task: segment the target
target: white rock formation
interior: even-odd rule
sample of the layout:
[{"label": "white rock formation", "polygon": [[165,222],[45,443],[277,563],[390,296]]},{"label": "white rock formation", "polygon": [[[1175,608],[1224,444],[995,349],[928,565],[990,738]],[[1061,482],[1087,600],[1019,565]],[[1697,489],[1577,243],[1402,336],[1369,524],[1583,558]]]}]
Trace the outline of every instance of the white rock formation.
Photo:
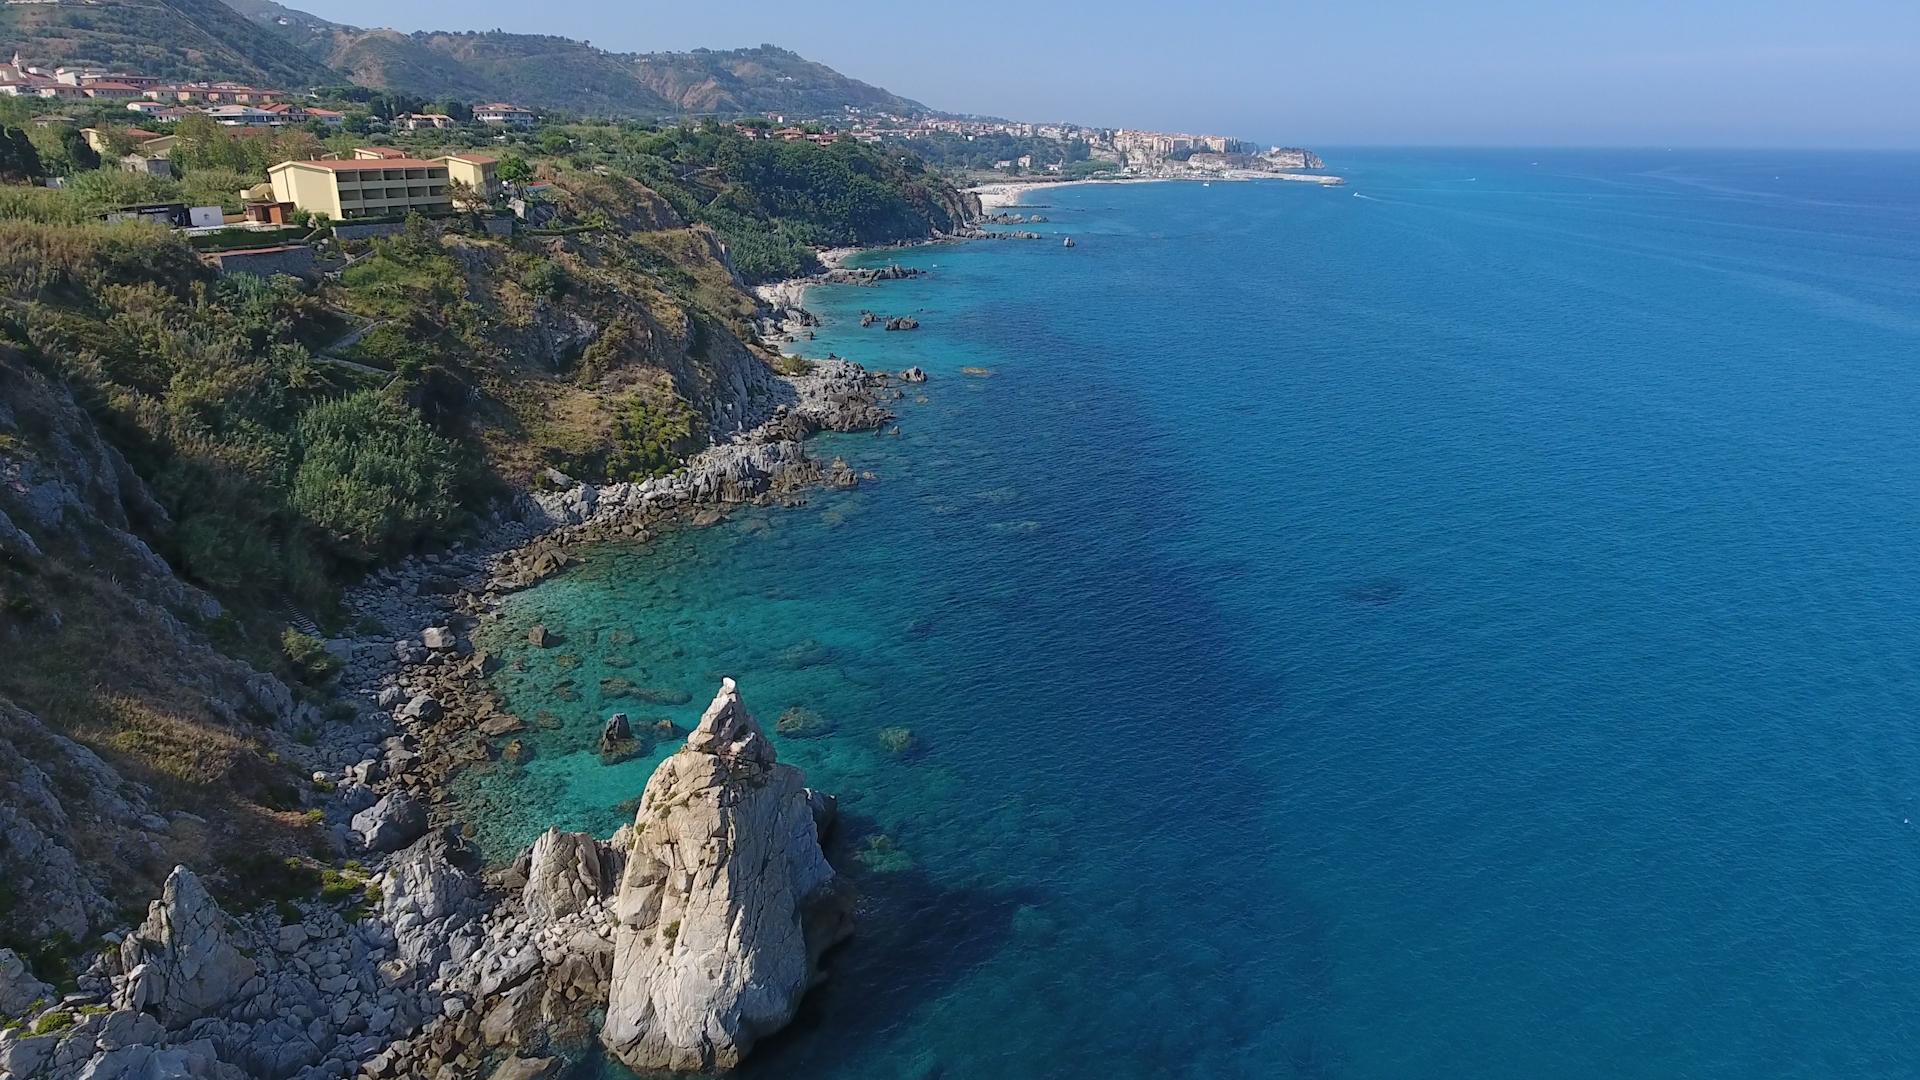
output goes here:
[{"label": "white rock formation", "polygon": [[850,933],[850,896],[825,859],[801,771],[776,761],[774,748],[742,706],[733,680],[728,678],[683,748],[660,765],[644,790],[619,891],[614,900],[615,950],[610,1000],[601,1040],[615,1057],[635,1069],[711,1070],[735,1067],[756,1041],[790,1022],[806,990],[820,978],[820,955]]},{"label": "white rock formation", "polygon": [[54,988],[36,978],[22,959],[12,949],[0,949],[0,1015],[19,1018],[37,1001],[52,1001],[57,995]]},{"label": "white rock formation", "polygon": [[170,1027],[177,1027],[212,1013],[240,992],[256,973],[256,965],[234,945],[232,924],[191,871],[177,865],[165,882],[161,898],[150,903],[147,918],[140,928],[121,943],[121,963],[129,975],[123,989],[125,1008],[152,1013]]},{"label": "white rock formation", "polygon": [[536,926],[544,926],[585,910],[590,903],[608,898],[619,882],[624,861],[622,854],[584,833],[567,833],[551,827],[529,848],[522,898],[526,913]]}]

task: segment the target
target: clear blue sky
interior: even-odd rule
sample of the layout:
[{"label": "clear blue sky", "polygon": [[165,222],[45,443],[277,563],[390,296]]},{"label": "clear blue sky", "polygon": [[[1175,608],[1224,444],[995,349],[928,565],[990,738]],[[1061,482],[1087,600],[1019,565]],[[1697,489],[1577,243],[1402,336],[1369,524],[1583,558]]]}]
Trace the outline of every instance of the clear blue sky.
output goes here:
[{"label": "clear blue sky", "polygon": [[1137,0],[984,0],[922,5],[902,0],[661,0],[629,5],[604,0],[472,1],[458,6],[424,0],[308,0],[305,9],[340,22],[405,29],[499,29],[560,34],[623,52],[776,43],[936,108],[1019,118],[1221,132],[1272,143],[1385,144],[1769,146],[1787,145],[1920,147],[1920,0],[1376,0],[1370,3],[1190,0],[1178,5]]}]

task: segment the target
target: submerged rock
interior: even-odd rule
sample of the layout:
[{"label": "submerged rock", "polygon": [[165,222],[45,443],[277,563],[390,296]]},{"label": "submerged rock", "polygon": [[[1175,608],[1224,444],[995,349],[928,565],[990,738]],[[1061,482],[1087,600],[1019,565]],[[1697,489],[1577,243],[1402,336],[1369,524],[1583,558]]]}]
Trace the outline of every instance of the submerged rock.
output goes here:
[{"label": "submerged rock", "polygon": [[661,763],[645,789],[635,820],[631,850],[615,901],[615,952],[610,999],[601,1039],[613,1056],[633,1069],[711,1070],[735,1067],[758,1040],[790,1022],[805,991],[821,978],[820,956],[851,932],[851,897],[821,852],[815,806],[799,769],[777,762],[774,747],[741,704],[733,680],[727,679],[682,749]]},{"label": "submerged rock", "polygon": [[807,738],[823,736],[831,733],[836,726],[811,708],[795,705],[783,711],[776,722],[776,730],[780,735],[796,738]]}]

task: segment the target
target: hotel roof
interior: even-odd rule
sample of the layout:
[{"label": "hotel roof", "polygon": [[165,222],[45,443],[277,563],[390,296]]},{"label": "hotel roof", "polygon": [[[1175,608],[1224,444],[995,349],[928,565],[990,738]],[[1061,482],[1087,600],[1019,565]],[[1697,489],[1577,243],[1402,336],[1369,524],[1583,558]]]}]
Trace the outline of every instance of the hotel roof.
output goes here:
[{"label": "hotel roof", "polygon": [[273,165],[273,169],[295,166],[316,168],[331,171],[354,171],[399,168],[445,168],[444,161],[407,158],[382,158],[378,159],[323,159],[307,161],[288,161]]}]

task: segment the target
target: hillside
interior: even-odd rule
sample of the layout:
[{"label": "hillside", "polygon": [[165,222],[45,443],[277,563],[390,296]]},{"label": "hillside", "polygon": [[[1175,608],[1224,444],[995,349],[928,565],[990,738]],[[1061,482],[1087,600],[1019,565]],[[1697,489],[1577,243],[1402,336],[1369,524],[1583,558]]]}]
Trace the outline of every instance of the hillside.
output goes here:
[{"label": "hillside", "polygon": [[[534,161],[547,185],[537,230],[493,238],[460,217],[365,245],[341,279],[305,286],[211,273],[179,235],[150,226],[87,224],[103,205],[176,198],[201,175],[224,190],[256,177],[189,161],[183,181],[86,170],[61,189],[0,184],[0,656],[0,939],[54,982],[64,981],[74,944],[129,918],[175,863],[190,863],[228,903],[251,908],[290,858],[308,869],[340,859],[324,812],[332,787],[311,782],[332,748],[377,719],[368,700],[340,693],[337,660],[287,623],[338,634],[386,632],[348,621],[339,590],[407,553],[444,551],[555,468],[589,481],[646,479],[769,415],[793,366],[758,341],[759,307],[744,279],[794,270],[810,244],[907,239],[960,226],[978,207],[920,167],[859,144],[764,143],[721,131],[561,128],[596,150]],[[354,324],[373,328],[346,347],[337,343]]]},{"label": "hillside", "polygon": [[300,88],[339,80],[324,64],[307,53],[287,48],[283,39],[268,28],[249,19],[237,19],[220,0],[89,0],[85,3],[60,2],[0,5],[0,41],[32,60],[59,63],[83,62],[174,79],[222,78]]},{"label": "hillside", "polygon": [[36,62],[87,63],[181,80],[231,79],[298,90],[346,82],[435,100],[500,101],[598,115],[633,116],[780,114],[798,118],[838,115],[847,107],[915,113],[926,107],[772,45],[724,51],[614,53],[565,37],[497,32],[441,31],[413,33],[346,26],[267,0],[53,0],[0,5],[0,45]]},{"label": "hillside", "polygon": [[271,25],[357,84],[416,95],[428,99],[494,99],[600,115],[731,115],[772,113],[800,117],[837,115],[848,106],[905,113],[926,112],[925,107],[772,45],[734,50],[620,54],[562,37],[494,32],[427,32],[407,34],[385,29],[323,28],[280,12],[267,15]]}]

